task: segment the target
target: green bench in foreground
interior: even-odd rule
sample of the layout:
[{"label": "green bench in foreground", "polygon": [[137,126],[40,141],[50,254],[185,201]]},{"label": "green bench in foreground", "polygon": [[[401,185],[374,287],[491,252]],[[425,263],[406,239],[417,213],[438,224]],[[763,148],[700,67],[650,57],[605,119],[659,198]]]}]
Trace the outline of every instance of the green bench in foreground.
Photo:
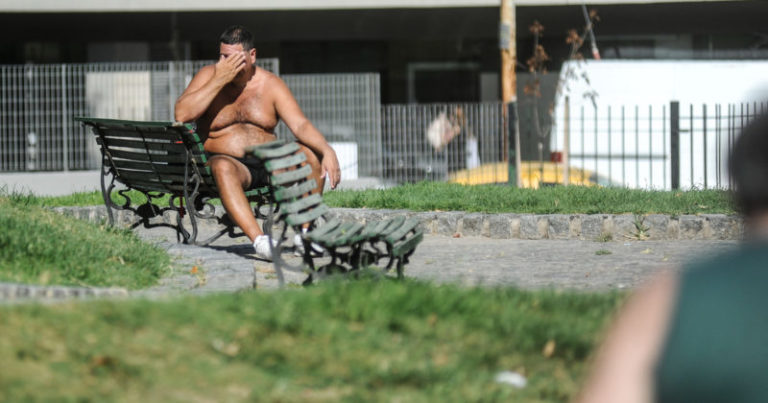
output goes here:
[{"label": "green bench in foreground", "polygon": [[[306,158],[295,142],[276,141],[245,149],[247,153],[251,153],[262,160],[270,177],[270,191],[278,209],[272,234],[277,243],[272,249],[273,261],[280,283],[284,282],[283,269],[310,274],[305,283],[309,283],[316,277],[337,272],[351,272],[367,266],[378,265],[381,260],[386,271],[394,267],[399,278],[403,276],[403,268],[423,237],[422,230],[418,228],[420,221],[415,218],[407,219],[403,216],[365,224],[325,219],[330,208],[323,203],[322,196],[310,192],[317,187],[316,180],[308,178],[312,169],[305,163]],[[301,264],[292,264],[284,259],[283,253],[299,249],[289,239],[291,233],[302,234],[303,252]],[[312,243],[319,245],[330,255],[330,261],[319,266],[314,263],[319,257],[314,253]]]},{"label": "green bench in foreground", "polygon": [[[160,227],[170,227],[176,231],[178,241],[205,246],[227,233],[231,237],[242,236],[226,213],[216,217],[214,206],[209,201],[218,198],[219,192],[207,162],[202,142],[193,124],[173,122],[150,122],[76,117],[76,119],[92,129],[102,154],[101,189],[111,226],[115,224],[113,210],[130,210],[140,218],[130,228],[142,225],[147,228]],[[250,202],[255,203],[254,210],[257,217],[266,219],[265,230],[271,228],[271,218],[260,213],[259,207],[272,202],[267,188],[261,188],[246,193]],[[198,220],[214,220],[225,227],[203,241],[198,241]],[[127,192],[132,189],[141,193],[146,197],[146,202],[136,206]],[[116,191],[125,200],[117,203],[111,196],[118,184],[123,186]],[[176,215],[175,223],[168,223],[162,216],[169,211]],[[157,200],[167,195],[171,198],[167,206]]]}]

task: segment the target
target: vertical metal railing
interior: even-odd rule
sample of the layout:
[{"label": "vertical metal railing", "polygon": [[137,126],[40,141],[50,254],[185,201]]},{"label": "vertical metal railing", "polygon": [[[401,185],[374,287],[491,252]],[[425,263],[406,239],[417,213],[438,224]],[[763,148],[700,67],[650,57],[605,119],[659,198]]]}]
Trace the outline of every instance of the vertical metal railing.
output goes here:
[{"label": "vertical metal railing", "polygon": [[[595,108],[581,106],[578,113],[571,114],[567,126],[580,129],[571,131],[570,150],[567,150],[573,177],[581,179],[581,183],[640,188],[665,188],[668,182],[666,177],[667,163],[666,106],[641,108],[641,106],[607,105]],[[558,142],[553,140],[553,151],[565,152],[557,148]]]},{"label": "vertical metal railing", "polygon": [[[734,143],[742,129],[754,118],[765,111],[766,103],[755,103],[727,104],[725,108],[719,104],[690,105],[682,109],[678,102],[672,102],[670,106],[673,112],[670,118],[672,154],[671,163],[671,171],[672,189],[685,189],[732,188],[732,183],[727,171],[727,162]],[[676,116],[682,110],[687,110],[688,114]],[[688,147],[679,147],[684,143]]]},{"label": "vertical metal railing", "polygon": [[[733,143],[743,127],[753,118],[765,109],[765,103],[747,103],[738,105],[700,104],[690,104],[683,106],[673,100],[669,105],[633,106],[621,106],[620,113],[614,113],[615,106],[581,107],[579,114],[572,114],[566,126],[580,130],[570,130],[570,163],[577,173],[590,178],[589,182],[607,185],[647,189],[729,188],[731,185],[726,166]],[[558,152],[557,141],[553,141],[553,150]]]},{"label": "vertical metal railing", "polygon": [[[94,169],[100,165],[99,155],[94,141],[79,123],[73,121],[72,116],[89,116],[122,119],[153,120],[172,120],[174,103],[194,73],[210,61],[180,62],[57,64],[27,65],[0,65],[0,172],[47,171]],[[263,59],[258,61],[259,65],[278,73],[277,59]]]},{"label": "vertical metal railing", "polygon": [[[382,126],[380,84],[379,75],[375,73],[362,73],[358,74],[316,74],[286,75],[282,77],[291,90],[304,113],[335,148],[342,170],[342,177],[348,179],[359,177],[380,177],[382,173],[382,133]],[[292,137],[289,129],[282,121],[277,130],[278,136],[285,138]]]}]

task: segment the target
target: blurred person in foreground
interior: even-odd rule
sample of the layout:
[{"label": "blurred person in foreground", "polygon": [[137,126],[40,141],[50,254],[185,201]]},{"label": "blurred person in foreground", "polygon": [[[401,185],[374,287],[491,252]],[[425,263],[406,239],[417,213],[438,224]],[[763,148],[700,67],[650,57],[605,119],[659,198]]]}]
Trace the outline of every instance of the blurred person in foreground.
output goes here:
[{"label": "blurred person in foreground", "polygon": [[[267,185],[268,178],[260,160],[252,156],[246,156],[244,148],[276,140],[275,129],[281,118],[295,136],[312,169],[312,176],[319,186],[312,192],[322,192],[325,176],[329,178],[332,189],[340,182],[340,169],[336,154],[324,137],[304,115],[294,97],[284,82],[274,74],[256,65],[256,51],[252,34],[242,26],[232,26],[225,30],[219,38],[219,58],[216,64],[203,67],[194,77],[177,101],[175,107],[175,120],[183,122],[196,122],[199,134],[204,138],[204,150],[212,155],[209,163],[218,187],[223,206],[236,223],[251,240],[257,256],[266,260],[272,260],[270,242],[274,244],[263,232],[255,218],[244,191]],[[302,243],[298,242],[296,247],[303,247]]]},{"label": "blurred person in foreground", "polygon": [[577,401],[616,403],[649,402],[768,402],[768,315],[764,310],[768,305],[768,116],[760,116],[745,128],[735,145],[729,161],[730,172],[734,185],[733,200],[745,217],[745,241],[738,249],[687,267],[678,274],[667,273],[658,277],[629,300],[617,318],[596,355],[592,373]]}]

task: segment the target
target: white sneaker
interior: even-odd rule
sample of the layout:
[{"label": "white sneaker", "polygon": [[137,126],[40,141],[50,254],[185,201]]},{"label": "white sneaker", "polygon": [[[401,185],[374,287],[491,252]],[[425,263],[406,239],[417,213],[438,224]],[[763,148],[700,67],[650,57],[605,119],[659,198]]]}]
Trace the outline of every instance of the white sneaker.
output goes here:
[{"label": "white sneaker", "polygon": [[[304,244],[300,235],[299,234],[295,234],[293,239],[295,247],[295,256],[303,256],[305,249]],[[320,255],[324,255],[325,249],[316,243],[311,242],[310,246],[312,254]]]},{"label": "white sneaker", "polygon": [[254,239],[253,245],[255,252],[256,256],[260,258],[268,261],[272,261],[272,251],[270,245],[270,241],[273,247],[277,246],[277,242],[273,240],[267,235],[259,235]]}]

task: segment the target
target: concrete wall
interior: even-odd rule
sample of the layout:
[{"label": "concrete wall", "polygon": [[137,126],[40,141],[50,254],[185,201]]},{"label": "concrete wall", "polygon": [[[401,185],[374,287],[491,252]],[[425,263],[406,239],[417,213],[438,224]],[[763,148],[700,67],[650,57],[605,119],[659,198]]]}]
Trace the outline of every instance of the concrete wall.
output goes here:
[{"label": "concrete wall", "polygon": [[[194,11],[217,10],[278,10],[301,9],[358,9],[456,7],[498,7],[501,0],[335,0],[285,0],[278,2],[270,0],[224,0],[213,2],[206,0],[169,0],[161,1],[151,0],[115,1],[93,0],[81,0],[73,2],[65,2],[58,0],[5,0],[0,6],[0,11],[21,12],[94,12],[117,11]],[[584,0],[515,0],[517,6],[538,6],[581,5]],[[696,0],[591,0],[588,4],[636,4],[692,2]]]}]

